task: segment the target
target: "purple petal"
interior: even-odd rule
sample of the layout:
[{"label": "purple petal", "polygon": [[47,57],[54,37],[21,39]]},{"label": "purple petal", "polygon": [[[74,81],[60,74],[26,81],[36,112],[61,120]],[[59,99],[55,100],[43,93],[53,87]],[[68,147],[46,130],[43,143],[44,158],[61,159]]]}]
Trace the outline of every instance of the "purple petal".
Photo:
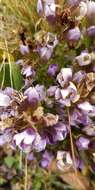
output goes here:
[{"label": "purple petal", "polygon": [[41,167],[46,168],[49,166],[53,158],[53,154],[51,152],[45,151],[42,155],[41,163]]},{"label": "purple petal", "polygon": [[87,33],[89,37],[95,37],[95,26],[91,26],[87,29]]},{"label": "purple petal", "polygon": [[49,65],[47,73],[49,73],[47,74],[53,77],[56,75],[59,69],[58,64],[53,64]]},{"label": "purple petal", "polygon": [[73,29],[71,29],[69,30],[66,37],[67,37],[67,40],[72,41],[78,41],[80,39],[81,35],[80,29],[77,27]]},{"label": "purple petal", "polygon": [[84,150],[88,149],[88,144],[89,146],[90,140],[89,139],[81,136],[81,137],[78,138],[76,142],[76,144],[79,150]]}]

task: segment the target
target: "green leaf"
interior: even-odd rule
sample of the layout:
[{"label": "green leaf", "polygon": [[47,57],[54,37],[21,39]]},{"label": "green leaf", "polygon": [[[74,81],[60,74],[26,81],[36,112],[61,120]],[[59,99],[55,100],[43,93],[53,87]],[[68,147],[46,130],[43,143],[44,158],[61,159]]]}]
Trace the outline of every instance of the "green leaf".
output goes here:
[{"label": "green leaf", "polygon": [[19,65],[18,65],[13,62],[11,63],[12,71],[12,76],[14,87],[16,90],[20,90],[22,88],[23,84],[23,78],[21,74]]},{"label": "green leaf", "polygon": [[14,158],[11,156],[7,156],[4,160],[5,163],[8,168],[12,168],[12,166],[13,166],[15,162],[15,158]]},{"label": "green leaf", "polygon": [[3,177],[0,176],[0,186],[4,184],[6,181]]}]

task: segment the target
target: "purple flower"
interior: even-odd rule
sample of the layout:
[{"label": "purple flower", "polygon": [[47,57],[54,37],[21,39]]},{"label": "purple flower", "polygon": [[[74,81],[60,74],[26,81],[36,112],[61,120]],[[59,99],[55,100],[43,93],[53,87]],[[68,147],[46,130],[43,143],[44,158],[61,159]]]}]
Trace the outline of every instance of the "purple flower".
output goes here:
[{"label": "purple flower", "polygon": [[52,86],[48,88],[50,89],[47,90],[47,95],[50,96],[54,96],[56,91],[58,87],[56,86]]},{"label": "purple flower", "polygon": [[13,95],[15,90],[14,89],[10,87],[6,87],[4,91],[4,93],[10,97],[10,99]]},{"label": "purple flower", "polygon": [[27,129],[20,133],[14,135],[13,139],[16,146],[18,146],[22,151],[27,152],[31,152],[32,150],[36,150],[34,151],[39,152],[45,149],[46,145],[46,140],[41,137],[35,130],[31,128],[27,128]]},{"label": "purple flower", "polygon": [[74,103],[78,101],[80,97],[80,95],[78,94],[76,86],[71,82],[70,82],[68,87],[63,89],[57,88],[56,92],[55,93],[55,98],[57,101],[65,106],[70,107],[72,102],[73,103]]},{"label": "purple flower", "polygon": [[75,59],[78,63],[80,66],[85,66],[91,64],[92,58],[91,60],[91,55],[88,53],[84,52],[83,51],[80,55],[75,58]]},{"label": "purple flower", "polygon": [[13,139],[16,145],[17,146],[21,149],[23,149],[23,147],[24,143],[27,147],[27,145],[32,145],[32,144],[35,139],[36,135],[35,131],[31,128],[29,128],[20,133],[16,134],[15,134]]},{"label": "purple flower", "polygon": [[21,73],[27,77],[31,77],[29,76],[34,77],[35,76],[35,72],[32,68],[31,66],[26,66],[24,67],[23,67],[21,72],[23,72]]},{"label": "purple flower", "polygon": [[65,139],[67,135],[68,131],[67,130],[67,126],[61,122],[58,122],[58,123],[50,127],[45,127],[43,131],[41,132],[42,134],[45,138],[47,142],[47,144],[55,144],[59,141],[61,141]]},{"label": "purple flower", "polygon": [[81,33],[79,28],[77,27],[73,29],[70,29],[67,33],[66,37],[68,41],[76,41],[80,40],[81,36]]},{"label": "purple flower", "polygon": [[89,118],[88,114],[79,110],[75,108],[72,113],[71,116],[71,124],[72,126],[79,127],[79,124],[83,124],[85,126],[89,125],[91,123],[91,119]]},{"label": "purple flower", "polygon": [[29,87],[26,91],[25,89],[24,95],[27,96],[29,102],[34,105],[38,103],[39,99],[39,95],[37,91],[34,87]]},{"label": "purple flower", "polygon": [[53,158],[53,154],[51,152],[45,151],[42,155],[41,163],[41,167],[46,168],[48,168],[51,163],[51,162]]},{"label": "purple flower", "polygon": [[95,37],[95,26],[91,26],[87,29],[87,33],[89,37]]},{"label": "purple flower", "polygon": [[29,47],[25,45],[21,44],[20,47],[20,51],[22,55],[28,54],[29,52]]},{"label": "purple flower", "polygon": [[56,75],[59,69],[58,64],[53,64],[49,65],[47,73],[49,73],[47,74],[53,77]]},{"label": "purple flower", "polygon": [[51,58],[53,51],[53,47],[50,47],[50,48],[46,46],[44,47],[37,48],[39,49],[37,50],[41,58],[45,60],[49,60]]},{"label": "purple flower", "polygon": [[88,148],[90,141],[88,138],[82,136],[80,137],[76,140],[76,144],[79,150],[84,150],[88,149]]},{"label": "purple flower", "polygon": [[44,9],[45,15],[48,20],[51,24],[55,23],[56,11],[56,9],[55,0],[46,0],[45,3]]},{"label": "purple flower", "polygon": [[53,126],[56,131],[55,140],[56,141],[61,141],[65,139],[67,135],[68,131],[67,128],[67,126],[61,122],[58,122],[57,124]]},{"label": "purple flower", "polygon": [[60,72],[57,76],[57,80],[61,86],[62,87],[64,87],[65,84],[68,84],[69,80],[70,82],[72,78],[72,69],[70,68],[62,68]]},{"label": "purple flower", "polygon": [[46,94],[45,87],[42,85],[37,84],[35,87],[35,89],[37,92],[39,96],[39,100],[41,101],[45,100]]},{"label": "purple flower", "polygon": [[53,53],[54,48],[55,48],[58,43],[58,39],[57,39],[56,35],[55,35],[52,33],[48,32],[44,37],[44,39],[39,39],[39,36],[37,42],[38,43],[37,46],[36,50],[34,51],[38,52],[38,53],[42,59],[47,60],[48,61],[51,57]]}]

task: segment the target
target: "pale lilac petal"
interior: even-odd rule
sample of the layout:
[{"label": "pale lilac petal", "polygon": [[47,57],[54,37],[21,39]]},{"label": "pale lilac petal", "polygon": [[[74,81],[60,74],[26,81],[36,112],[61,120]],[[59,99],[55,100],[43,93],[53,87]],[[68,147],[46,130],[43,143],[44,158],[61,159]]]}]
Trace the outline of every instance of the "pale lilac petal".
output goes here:
[{"label": "pale lilac petal", "polygon": [[25,45],[21,44],[20,47],[20,51],[22,55],[28,54],[29,52],[29,47]]},{"label": "pale lilac petal", "polygon": [[80,39],[81,35],[80,29],[77,27],[73,29],[71,29],[69,30],[66,37],[68,39],[66,40],[73,41],[78,41]]},{"label": "pale lilac petal", "polygon": [[43,12],[43,7],[42,0],[38,0],[37,3],[37,11],[40,16],[42,16]]},{"label": "pale lilac petal", "polygon": [[84,137],[82,137],[82,136],[78,138],[76,142],[76,144],[79,150],[83,150],[88,149],[88,144],[89,146],[90,140],[88,138]]},{"label": "pale lilac petal", "polygon": [[11,100],[9,96],[2,93],[0,93],[0,107],[6,107],[10,105]]},{"label": "pale lilac petal", "polygon": [[47,91],[47,95],[50,96],[54,96],[57,89],[57,86],[50,86],[48,90]]},{"label": "pale lilac petal", "polygon": [[93,111],[93,107],[89,102],[85,101],[85,102],[78,104],[78,108],[82,110],[83,111],[84,111],[88,112]]}]

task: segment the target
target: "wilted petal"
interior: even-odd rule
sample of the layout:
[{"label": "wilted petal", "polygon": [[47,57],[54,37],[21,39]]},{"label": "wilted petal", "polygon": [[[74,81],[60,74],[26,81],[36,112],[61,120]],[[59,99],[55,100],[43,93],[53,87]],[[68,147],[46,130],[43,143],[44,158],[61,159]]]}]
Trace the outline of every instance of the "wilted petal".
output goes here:
[{"label": "wilted petal", "polygon": [[91,73],[87,73],[86,78],[86,82],[87,88],[90,92],[95,86],[95,73],[93,72],[89,72]]},{"label": "wilted petal", "polygon": [[58,115],[50,114],[52,113],[47,113],[46,116],[43,117],[44,123],[45,121],[46,126],[51,126],[55,125],[58,121],[59,117]]},{"label": "wilted petal", "polygon": [[86,133],[87,135],[91,136],[95,136],[95,125],[93,124],[88,126],[87,126],[82,129],[82,131]]},{"label": "wilted petal", "polygon": [[[69,169],[71,167],[73,163],[69,152],[65,151],[58,151],[57,154],[57,166],[59,170],[64,171],[66,168],[67,170],[69,166]],[[65,160],[65,161],[64,162],[64,160]]]},{"label": "wilted petal", "polygon": [[63,88],[64,86],[64,85],[70,81],[71,81],[72,77],[72,69],[70,68],[62,68],[60,72],[57,76],[57,80],[60,84]]},{"label": "wilted petal", "polygon": [[73,81],[77,82],[78,84],[83,80],[86,78],[86,74],[85,71],[79,70],[81,71],[79,71],[74,74]]},{"label": "wilted petal", "polygon": [[92,58],[91,60],[91,55],[88,53],[84,52],[83,51],[80,55],[75,58],[75,59],[78,63],[80,66],[85,66],[91,64]]}]

